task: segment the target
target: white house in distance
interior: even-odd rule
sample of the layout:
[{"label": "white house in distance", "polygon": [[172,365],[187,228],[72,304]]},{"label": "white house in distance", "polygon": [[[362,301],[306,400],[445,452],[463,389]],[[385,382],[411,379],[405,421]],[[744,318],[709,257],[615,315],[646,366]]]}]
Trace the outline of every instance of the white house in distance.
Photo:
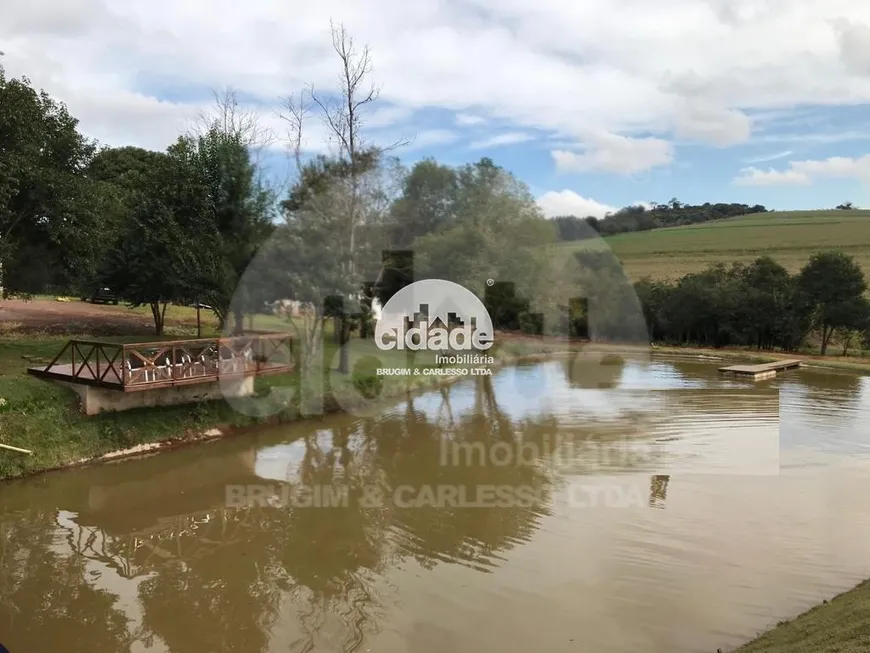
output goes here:
[{"label": "white house in distance", "polygon": [[[297,317],[307,310],[313,310],[312,304],[289,299],[284,299],[265,304],[266,308],[276,315],[287,317]],[[377,298],[373,298],[372,303],[372,317],[374,321],[380,321],[382,314],[382,307]]]},{"label": "white house in distance", "polygon": [[373,321],[379,321],[382,316],[382,306],[377,298],[373,298],[372,303],[372,315]]}]

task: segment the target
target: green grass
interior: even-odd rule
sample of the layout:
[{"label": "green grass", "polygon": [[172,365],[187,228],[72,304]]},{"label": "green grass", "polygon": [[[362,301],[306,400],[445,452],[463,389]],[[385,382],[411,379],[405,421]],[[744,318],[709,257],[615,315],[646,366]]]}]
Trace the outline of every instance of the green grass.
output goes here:
[{"label": "green grass", "polygon": [[[78,397],[69,389],[26,374],[27,367],[47,364],[61,349],[69,337],[20,336],[0,338],[0,443],[34,451],[31,455],[0,449],[0,479],[18,477],[88,459],[143,444],[194,441],[206,430],[217,427],[247,427],[267,421],[240,413],[224,400],[174,406],[144,408],[85,417],[80,413]],[[325,389],[324,410],[329,411],[356,407],[362,392],[368,399],[388,401],[392,397],[433,387],[445,381],[444,377],[421,375],[373,379],[373,367],[409,367],[404,352],[383,352],[370,340],[353,339],[349,360],[351,375],[335,373],[337,346],[333,341],[331,330],[324,333],[323,364],[314,366],[303,382]],[[257,378],[255,388],[258,396],[279,385],[296,391],[302,382],[300,368],[292,373]],[[525,342],[504,344],[491,353],[502,359],[548,351],[548,347]],[[300,418],[298,396],[288,404],[281,405],[268,421],[288,421]],[[419,352],[410,368],[421,370],[434,366],[433,355]],[[103,341],[138,342],[159,340],[153,336],[99,337]],[[162,339],[174,339],[178,336],[168,334]]]},{"label": "green grass", "polygon": [[[640,232],[633,232],[607,237],[605,242],[622,262],[627,275],[635,281],[647,275],[656,278],[677,278],[687,273],[700,271],[712,263],[740,261],[748,262],[767,254],[793,272],[797,272],[815,252],[836,247],[854,256],[870,275],[870,211],[855,210],[847,211],[828,210],[824,211],[773,212],[743,216],[693,225]],[[581,241],[560,244],[559,248],[567,252],[591,246]],[[602,247],[599,242],[592,247]]]},{"label": "green grass", "polygon": [[[143,409],[87,417],[79,413],[77,396],[70,390],[25,374],[26,368],[51,359],[58,353],[67,339],[63,338],[21,338],[0,340],[0,413],[0,442],[33,451],[33,456],[0,449],[0,478],[10,478],[60,466],[140,444],[170,440],[180,440],[217,425],[244,426],[251,424],[253,420],[235,412],[225,402]],[[133,337],[112,340],[136,341]]]},{"label": "green grass", "polygon": [[734,653],[865,653],[870,650],[870,581],[866,581],[854,589],[818,606],[790,621],[784,622],[755,640],[737,649]]}]

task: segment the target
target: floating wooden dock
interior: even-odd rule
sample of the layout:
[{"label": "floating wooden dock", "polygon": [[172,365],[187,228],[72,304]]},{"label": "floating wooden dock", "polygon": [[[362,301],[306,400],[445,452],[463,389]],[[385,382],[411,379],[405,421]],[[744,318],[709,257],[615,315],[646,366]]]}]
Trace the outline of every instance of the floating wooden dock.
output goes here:
[{"label": "floating wooden dock", "polygon": [[801,367],[801,361],[792,359],[759,364],[749,365],[733,365],[720,368],[718,372],[729,375],[750,378],[754,380],[762,380],[776,377],[778,372]]}]

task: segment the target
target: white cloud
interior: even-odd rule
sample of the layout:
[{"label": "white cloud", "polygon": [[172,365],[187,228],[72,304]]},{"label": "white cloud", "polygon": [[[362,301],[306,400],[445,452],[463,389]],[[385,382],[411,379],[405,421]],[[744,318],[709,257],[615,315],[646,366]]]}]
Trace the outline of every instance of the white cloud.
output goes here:
[{"label": "white cloud", "polygon": [[455,121],[458,126],[474,126],[481,125],[486,123],[486,119],[480,116],[472,114],[460,113],[455,116]]},{"label": "white cloud", "polygon": [[734,184],[740,186],[765,186],[794,185],[808,185],[810,181],[806,174],[793,170],[778,171],[773,169],[764,170],[753,167],[742,169],[740,175],[733,180]]},{"label": "white cloud", "polygon": [[847,131],[839,131],[788,133],[772,134],[753,139],[758,142],[779,143],[827,144],[849,142],[864,141],[870,139],[870,131],[845,130]]},{"label": "white cloud", "polygon": [[848,69],[859,75],[870,75],[870,28],[865,24],[853,22],[847,19],[836,21],[841,61]]},{"label": "white cloud", "polygon": [[373,118],[372,126],[408,128],[397,136],[414,136],[413,113],[428,108],[456,113],[457,127],[471,127],[492,120],[514,131],[537,130],[579,144],[584,151],[570,159],[581,168],[622,172],[644,168],[626,164],[614,147],[589,143],[589,132],[625,137],[655,134],[660,139],[644,141],[639,152],[647,167],[667,164],[673,156],[666,141],[680,138],[724,146],[745,140],[750,133],[746,111],[783,111],[809,104],[870,103],[870,4],[863,0],[587,0],[578,3],[565,0],[474,0],[405,2],[398,0],[324,0],[292,7],[284,0],[253,0],[243,6],[223,3],[219,11],[208,0],[4,0],[0,33],[5,65],[10,75],[28,74],[36,84],[66,101],[86,132],[109,142],[165,146],[200,107],[199,101],[159,101],[162,89],[171,88],[174,97],[196,98],[209,88],[230,85],[265,101],[264,115],[279,107],[277,99],[312,82],[321,90],[335,90],[338,76],[327,27],[331,17],[344,22],[359,43],[371,44],[375,81],[394,114]]},{"label": "white cloud", "polygon": [[703,142],[722,147],[736,144],[748,140],[751,134],[751,121],[743,112],[697,101],[687,101],[679,110],[676,116],[675,134],[678,138]]},{"label": "white cloud", "polygon": [[484,139],[477,140],[472,142],[469,147],[472,149],[484,149],[527,142],[534,138],[532,135],[521,132],[509,132],[500,134]]},{"label": "white cloud", "polygon": [[580,217],[592,216],[602,218],[608,213],[618,209],[590,198],[584,197],[569,189],[558,191],[549,191],[538,197],[537,202],[544,214],[548,217],[552,217],[568,215],[574,215]]},{"label": "white cloud", "polygon": [[832,157],[820,160],[791,161],[785,170],[775,170],[771,168],[766,171],[752,167],[742,170],[740,175],[732,181],[738,185],[770,186],[777,185],[807,185],[820,178],[851,179],[870,183],[870,154],[858,158],[844,157]]},{"label": "white cloud", "polygon": [[767,162],[776,160],[790,156],[793,153],[792,150],[785,150],[777,153],[766,155],[759,157],[747,159],[745,163],[753,164]]},{"label": "white cloud", "polygon": [[409,143],[399,149],[408,150],[417,149],[454,142],[459,139],[459,134],[451,130],[439,129],[431,129],[420,132],[409,138]]},{"label": "white cloud", "polygon": [[562,150],[552,150],[551,155],[559,172],[576,172],[599,171],[628,175],[671,164],[674,155],[672,145],[665,140],[654,138],[633,138],[612,134],[599,134],[585,139],[583,151],[577,152]]}]

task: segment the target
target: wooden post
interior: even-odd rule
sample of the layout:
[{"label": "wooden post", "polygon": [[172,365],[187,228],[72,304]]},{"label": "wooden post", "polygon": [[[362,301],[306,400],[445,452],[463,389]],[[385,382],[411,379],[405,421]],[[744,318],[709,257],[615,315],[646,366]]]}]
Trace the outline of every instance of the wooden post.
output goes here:
[{"label": "wooden post", "polygon": [[200,315],[201,305],[198,301],[196,305],[197,321],[197,339],[201,338],[201,320]]}]

